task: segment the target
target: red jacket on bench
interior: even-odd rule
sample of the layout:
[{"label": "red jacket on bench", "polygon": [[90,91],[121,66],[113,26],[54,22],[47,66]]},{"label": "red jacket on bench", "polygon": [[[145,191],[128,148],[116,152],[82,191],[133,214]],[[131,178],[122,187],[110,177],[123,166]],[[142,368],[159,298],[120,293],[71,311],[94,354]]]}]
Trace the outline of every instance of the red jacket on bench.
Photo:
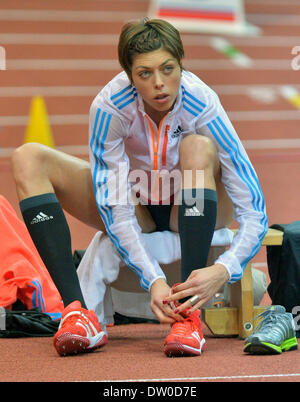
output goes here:
[{"label": "red jacket on bench", "polygon": [[49,314],[52,319],[59,319],[64,306],[59,293],[54,284],[49,274],[36,249],[24,223],[18,217],[16,213],[10,204],[4,197],[0,195],[0,306],[10,310],[12,305],[18,299],[30,310],[34,308],[38,308],[43,312]]}]

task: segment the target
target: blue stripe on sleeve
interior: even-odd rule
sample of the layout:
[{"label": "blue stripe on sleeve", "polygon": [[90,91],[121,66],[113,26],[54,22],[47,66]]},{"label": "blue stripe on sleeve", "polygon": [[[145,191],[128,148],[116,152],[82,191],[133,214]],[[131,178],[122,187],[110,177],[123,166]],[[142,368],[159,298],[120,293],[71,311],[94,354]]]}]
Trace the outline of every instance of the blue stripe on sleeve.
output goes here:
[{"label": "blue stripe on sleeve", "polygon": [[115,94],[116,95],[111,96],[111,100],[113,100],[120,96],[130,89],[132,86],[130,85],[126,87],[122,90]]},{"label": "blue stripe on sleeve", "polygon": [[96,131],[98,123],[100,113],[100,109],[98,108],[96,113],[93,129],[93,133],[90,140],[90,148],[93,148],[94,147],[94,143],[96,135]]},{"label": "blue stripe on sleeve", "polygon": [[190,101],[185,97],[182,98],[183,102],[194,108],[197,112],[198,110],[198,114],[202,112],[203,110],[203,108],[198,107],[198,106]]},{"label": "blue stripe on sleeve", "polygon": [[[119,110],[121,110],[128,105],[134,101],[137,96],[137,92],[135,88],[130,85],[111,97],[111,101],[112,100],[114,105],[118,107]],[[131,92],[125,93],[130,90],[131,88]]]},{"label": "blue stripe on sleeve", "polygon": [[192,95],[191,93],[187,92],[184,86],[181,86],[182,90],[182,100],[183,108],[196,117],[197,116],[201,113],[206,106],[207,105]]},{"label": "blue stripe on sleeve", "polygon": [[205,106],[207,105],[195,97],[190,93],[187,91],[186,90],[184,86],[182,86],[183,94],[185,95],[198,104],[203,108],[207,107]]},{"label": "blue stripe on sleeve", "polygon": [[121,97],[112,103],[115,103],[113,104],[117,106],[118,104],[122,102],[126,99],[130,97],[130,96],[135,94],[136,92],[137,91],[133,88],[129,93]]},{"label": "blue stripe on sleeve", "polygon": [[137,93],[136,93],[131,97],[133,98],[131,98],[122,104],[118,107],[120,111],[122,109],[134,101],[137,96]]},{"label": "blue stripe on sleeve", "polygon": [[249,170],[251,176],[251,178],[252,176],[254,187],[256,183],[256,188],[258,193],[258,197],[257,204],[258,209],[263,210],[265,207],[265,202],[257,176],[252,166],[248,160],[242,155],[238,147],[238,144],[235,138],[233,137],[228,129],[219,116],[217,119],[225,132],[226,132],[231,141],[233,142],[238,150],[239,156],[241,159],[247,166]]},{"label": "blue stripe on sleeve", "polygon": [[[261,245],[261,242],[266,233],[268,221],[266,214],[264,213],[265,203],[257,177],[249,161],[242,155],[237,142],[232,135],[220,117],[207,124],[207,125],[216,140],[223,149],[228,153],[233,164],[239,176],[249,189],[252,196],[252,205],[255,211],[263,212],[263,216],[260,222],[263,227],[262,231],[259,235],[259,241],[253,248],[250,253],[249,257],[248,257],[242,261],[241,266],[243,271],[248,263],[258,251]],[[248,167],[250,174],[247,172],[246,166]]]},{"label": "blue stripe on sleeve", "polygon": [[[98,112],[96,115],[93,133],[90,143],[92,146],[92,150],[94,154],[95,161],[95,165],[93,173],[93,182],[95,194],[98,194],[99,192],[96,186],[96,181],[100,182],[103,187],[100,192],[100,201],[98,207],[100,215],[105,225],[109,236],[116,248],[126,263],[138,276],[141,282],[141,287],[148,291],[149,283],[143,276],[142,270],[134,264],[130,259],[128,251],[120,245],[120,241],[116,235],[112,233],[109,227],[113,222],[112,209],[107,203],[108,199],[108,192],[107,179],[109,170],[107,164],[103,158],[105,140],[106,140],[111,119],[111,115],[104,112],[100,111],[101,115],[98,131],[96,127],[98,123],[99,116]],[[97,178],[98,173],[100,173],[99,181]]]},{"label": "blue stripe on sleeve", "polygon": [[199,115],[196,113],[188,107],[183,103],[183,108],[196,117]]},{"label": "blue stripe on sleeve", "polygon": [[[99,192],[100,196],[99,204],[104,207],[103,210],[107,217],[109,223],[112,223],[112,218],[111,207],[105,204],[105,192],[106,194],[106,200],[108,193],[107,182],[107,178],[109,169],[105,161],[100,156],[104,151],[104,142],[105,141],[101,142],[101,137],[104,137],[104,141],[106,139],[110,122],[111,120],[111,115],[98,109],[100,114],[97,113],[95,121],[96,120],[98,121],[100,115],[100,121],[98,130],[96,130],[96,121],[94,126],[93,135],[92,139],[90,143],[94,145],[91,146],[95,156],[95,168],[93,174],[93,178],[94,184],[98,180],[104,188]],[[96,177],[99,172],[99,179]]]}]

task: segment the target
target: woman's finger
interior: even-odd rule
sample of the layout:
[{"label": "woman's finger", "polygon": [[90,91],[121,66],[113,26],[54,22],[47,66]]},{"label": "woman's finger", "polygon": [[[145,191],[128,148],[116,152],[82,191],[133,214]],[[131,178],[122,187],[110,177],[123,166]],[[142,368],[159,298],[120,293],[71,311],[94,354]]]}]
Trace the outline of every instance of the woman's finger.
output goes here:
[{"label": "woman's finger", "polygon": [[164,310],[167,315],[172,318],[176,321],[182,321],[185,319],[179,314],[174,312],[174,311],[169,305],[165,305]]},{"label": "woman's finger", "polygon": [[163,307],[161,309],[159,305],[153,304],[152,303],[151,308],[153,312],[156,316],[160,323],[169,323],[171,324],[175,322],[175,319],[170,317],[169,315],[164,312]]},{"label": "woman's finger", "polygon": [[196,292],[196,289],[192,287],[184,290],[178,291],[175,293],[165,298],[163,302],[166,304],[167,303],[173,302],[184,299],[187,297],[193,296]]}]

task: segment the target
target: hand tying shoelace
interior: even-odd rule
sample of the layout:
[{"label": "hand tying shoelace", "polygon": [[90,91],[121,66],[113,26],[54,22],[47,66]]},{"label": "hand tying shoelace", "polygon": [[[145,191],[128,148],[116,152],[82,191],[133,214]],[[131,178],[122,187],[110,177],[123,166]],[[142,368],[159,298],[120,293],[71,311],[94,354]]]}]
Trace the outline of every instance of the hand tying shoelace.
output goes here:
[{"label": "hand tying shoelace", "polygon": [[[199,356],[202,352],[206,343],[202,333],[202,324],[200,318],[200,310],[195,310],[192,314],[188,314],[189,307],[180,313],[185,317],[183,322],[176,322],[172,324],[171,333],[166,338],[164,344],[164,352],[168,357],[183,356]],[[173,310],[177,309],[180,303],[177,301],[169,303]],[[179,284],[175,284],[171,289],[170,294],[173,294],[173,288]]]}]

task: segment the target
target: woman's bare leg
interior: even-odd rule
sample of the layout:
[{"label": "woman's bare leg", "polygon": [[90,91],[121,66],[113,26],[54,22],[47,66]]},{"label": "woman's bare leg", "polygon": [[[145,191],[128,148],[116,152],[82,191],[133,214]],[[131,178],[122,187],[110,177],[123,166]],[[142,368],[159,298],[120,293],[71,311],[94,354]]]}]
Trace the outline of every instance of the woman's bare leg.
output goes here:
[{"label": "woman's bare leg", "polygon": [[[15,151],[12,157],[12,167],[22,214],[30,235],[64,302],[65,306],[78,299],[84,308],[86,307],[79,283],[73,260],[70,231],[64,214],[63,209],[81,221],[101,231],[105,231],[105,227],[100,217],[95,200],[90,167],[88,162],[36,143],[30,143],[22,146]],[[145,221],[145,229],[151,229],[151,222],[148,218],[143,219],[143,208],[137,207],[138,213],[141,224]]]},{"label": "woman's bare leg", "polygon": [[[84,223],[97,229],[105,232],[105,226],[99,215],[95,199],[90,166],[88,161],[72,156],[40,144],[30,143],[22,146],[15,151],[12,158],[12,164],[18,197],[20,201],[30,197],[47,193],[55,193],[63,209]],[[136,216],[142,231],[147,233],[155,230],[155,225],[148,211],[144,205],[136,205]]]},{"label": "woman's bare leg", "polygon": [[42,145],[34,143],[30,143],[22,146],[15,151],[12,157],[12,164],[14,177],[16,184],[17,193],[20,201],[35,196],[48,193],[55,193],[63,209],[81,221],[99,230],[105,230],[104,225],[98,212],[95,200],[89,163],[86,161]]}]

